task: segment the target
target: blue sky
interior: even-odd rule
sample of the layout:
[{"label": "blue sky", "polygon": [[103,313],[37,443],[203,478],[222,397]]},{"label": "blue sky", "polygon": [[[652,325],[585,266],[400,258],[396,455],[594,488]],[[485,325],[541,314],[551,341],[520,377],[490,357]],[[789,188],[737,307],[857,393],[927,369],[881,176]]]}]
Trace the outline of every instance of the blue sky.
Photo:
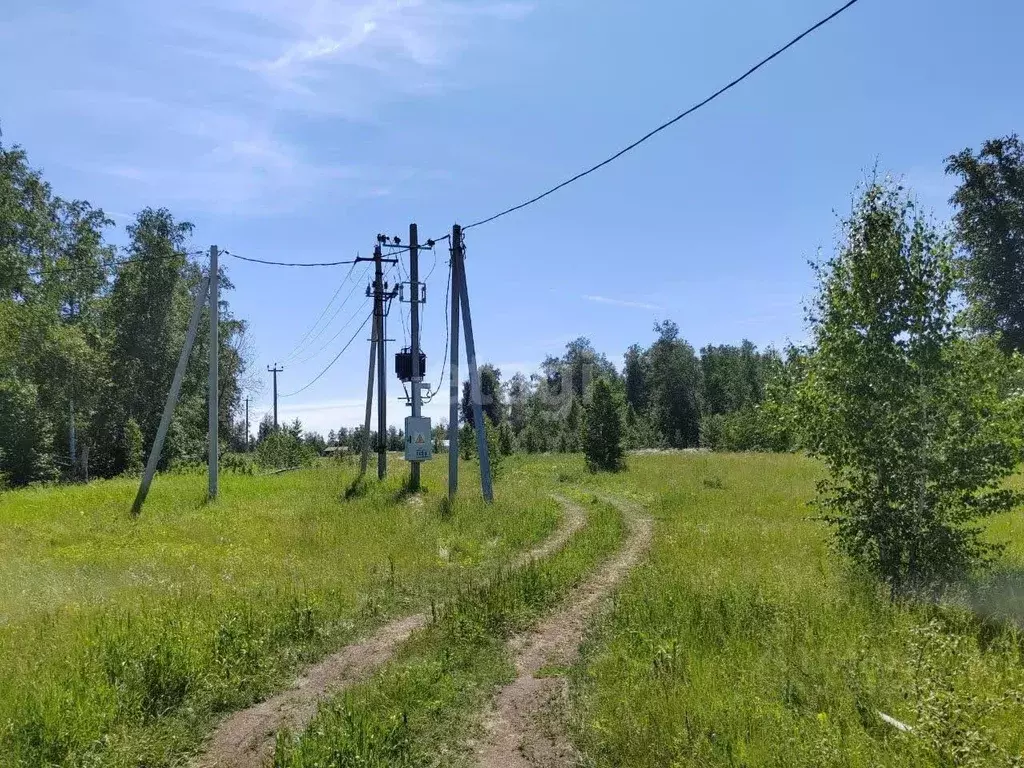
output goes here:
[{"label": "blue sky", "polygon": [[[133,0],[39,0],[5,4],[0,27],[0,115],[6,143],[21,143],[62,196],[85,198],[107,210],[122,227],[142,206],[165,206],[196,225],[194,244],[272,260],[331,260],[369,253],[378,231],[405,235],[413,219],[427,238],[517,203],[600,159],[714,90],[838,4],[837,0],[639,2],[579,0],[180,0],[171,4]],[[467,233],[468,271],[480,357],[510,373],[529,369],[582,334],[618,363],[630,342],[649,343],[654,320],[673,319],[694,346],[750,339],[760,345],[804,338],[802,300],[813,288],[806,260],[834,246],[837,221],[855,185],[875,166],[903,177],[942,219],[952,184],[941,173],[945,155],[1021,127],[1018,32],[1024,22],[1024,5],[1010,0],[863,0],[859,5],[718,101],[604,170],[531,208]],[[348,269],[287,270],[229,261],[234,312],[250,321],[257,369],[288,356],[335,290]],[[366,345],[360,341],[313,388],[281,404],[282,416],[322,430],[358,422],[365,385]],[[430,283],[424,324],[430,379],[437,377],[444,341],[444,253]],[[282,374],[281,391],[290,393],[314,377],[349,337],[346,331],[321,355]],[[333,336],[360,298],[357,293],[322,340]],[[256,421],[270,401],[268,382],[252,410]],[[390,336],[403,335],[397,314],[391,315]],[[396,424],[406,411],[396,402],[390,412]],[[437,401],[427,413],[442,416],[447,406]]]}]

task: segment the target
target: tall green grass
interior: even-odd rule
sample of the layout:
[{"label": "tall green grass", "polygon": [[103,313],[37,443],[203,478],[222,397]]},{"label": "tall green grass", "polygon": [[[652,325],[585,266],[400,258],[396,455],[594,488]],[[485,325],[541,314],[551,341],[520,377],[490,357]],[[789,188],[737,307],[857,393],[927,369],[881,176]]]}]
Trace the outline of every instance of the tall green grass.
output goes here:
[{"label": "tall green grass", "polygon": [[[636,571],[591,634],[573,678],[574,724],[576,742],[594,766],[1003,766],[1018,764],[1024,745],[1024,640],[1012,624],[982,617],[958,605],[894,605],[828,549],[826,531],[809,506],[820,470],[815,462],[795,456],[689,454],[629,458],[629,472],[590,481],[641,500],[656,517],[656,539],[650,562]],[[1022,572],[1024,546],[1019,513],[992,522],[991,536],[1016,536],[1002,567],[1006,573]],[[902,733],[881,721],[879,710],[912,725],[913,733]],[[964,591],[969,598],[983,589],[971,584]]]},{"label": "tall green grass", "polygon": [[562,550],[548,558],[516,570],[502,572],[482,581],[459,585],[435,611],[434,621],[405,645],[395,660],[383,668],[372,680],[327,702],[303,734],[280,734],[275,760],[276,768],[355,768],[385,768],[463,764],[469,757],[470,736],[477,733],[490,693],[499,685],[511,681],[515,673],[505,642],[555,605],[604,558],[620,546],[624,530],[620,515],[612,508],[591,498],[587,503],[588,523]]},{"label": "tall green grass", "polygon": [[299,666],[333,650],[389,616],[423,606],[467,577],[482,579],[512,554],[550,535],[558,521],[558,507],[529,482],[506,479],[494,508],[484,508],[467,477],[465,495],[451,508],[440,504],[443,466],[427,464],[424,484],[434,490],[411,502],[396,478],[345,500],[353,471],[333,466],[271,477],[224,476],[219,503],[205,504],[201,477],[177,476],[158,477],[142,518],[134,523],[127,515],[136,483],[121,479],[68,488],[31,489],[0,495],[0,766],[155,766],[176,764],[199,745],[218,714],[246,706],[288,682]]}]

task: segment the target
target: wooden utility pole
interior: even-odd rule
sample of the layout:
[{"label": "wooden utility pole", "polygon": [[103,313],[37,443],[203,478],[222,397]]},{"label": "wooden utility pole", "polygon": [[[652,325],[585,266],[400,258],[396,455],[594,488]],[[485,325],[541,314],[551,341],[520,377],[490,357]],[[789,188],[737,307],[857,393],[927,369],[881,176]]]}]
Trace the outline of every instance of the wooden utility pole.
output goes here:
[{"label": "wooden utility pole", "polygon": [[[160,458],[162,447],[168,431],[189,357],[195,340],[203,306],[207,297],[210,280],[209,276],[204,276],[201,281],[189,323],[185,341],[165,404],[161,419],[142,480],[131,510],[132,517],[138,517],[146,498]],[[86,468],[86,480],[89,472]]]},{"label": "wooden utility pole", "polygon": [[277,374],[284,371],[284,367],[278,368],[276,362],[273,367],[268,366],[267,370],[273,374],[273,420],[274,430],[277,431],[278,427],[278,397]]},{"label": "wooden utility pole", "polygon": [[[420,330],[419,303],[420,299],[418,245],[418,229],[416,223],[411,223],[409,231],[410,282],[411,350],[412,418],[421,418],[422,402],[422,373],[420,365]],[[410,468],[410,476],[409,487],[411,491],[419,491],[421,479],[420,461],[412,461]]]},{"label": "wooden utility pole", "polygon": [[210,266],[209,308],[210,314],[209,345],[208,401],[208,498],[213,501],[217,498],[219,486],[218,470],[219,466],[219,381],[219,283],[218,248],[214,244],[210,249]]},{"label": "wooden utility pole", "polygon": [[458,277],[461,259],[457,257],[457,252],[461,257],[461,245],[462,231],[460,225],[455,225],[452,232],[450,252],[451,256],[450,315],[450,354],[449,369],[450,377],[449,398],[450,398],[448,435],[449,439],[449,461],[448,494],[449,500],[453,500],[458,490],[459,454],[459,354],[460,303],[459,290],[461,283]]}]

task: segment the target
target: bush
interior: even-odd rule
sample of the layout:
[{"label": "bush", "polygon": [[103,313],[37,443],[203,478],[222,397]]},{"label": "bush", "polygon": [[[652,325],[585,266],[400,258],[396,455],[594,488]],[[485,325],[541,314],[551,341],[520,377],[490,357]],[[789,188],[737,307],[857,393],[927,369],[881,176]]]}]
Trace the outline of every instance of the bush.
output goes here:
[{"label": "bush", "polygon": [[591,387],[590,400],[585,409],[584,418],[584,451],[588,467],[593,471],[617,471],[624,468],[623,430],[622,405],[605,379],[597,379]]},{"label": "bush", "polygon": [[264,468],[275,469],[280,469],[309,466],[313,463],[317,456],[316,451],[291,432],[277,431],[270,434],[260,441],[255,452],[256,462]]}]

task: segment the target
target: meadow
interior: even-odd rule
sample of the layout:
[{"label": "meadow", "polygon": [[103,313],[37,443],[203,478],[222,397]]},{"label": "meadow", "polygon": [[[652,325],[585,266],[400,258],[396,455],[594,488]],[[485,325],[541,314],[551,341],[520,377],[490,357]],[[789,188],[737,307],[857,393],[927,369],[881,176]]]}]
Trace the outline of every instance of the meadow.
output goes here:
[{"label": "meadow", "polygon": [[[629,456],[625,473],[593,475],[578,456],[513,456],[504,460],[493,509],[480,504],[471,463],[466,465],[461,499],[450,510],[442,502],[443,462],[427,464],[423,497],[407,498],[397,477],[346,500],[352,469],[321,468],[273,477],[224,477],[221,502],[204,505],[201,477],[159,477],[142,520],[132,524],[125,515],[135,485],[118,480],[71,488],[24,490],[0,498],[0,765],[177,765],[199,747],[219,714],[246,706],[285,684],[300,667],[395,615],[430,606],[433,619],[369,680],[327,701],[304,734],[279,734],[276,766],[470,765],[492,695],[514,674],[506,641],[548,611],[622,543],[622,517],[598,493],[636,500],[655,519],[654,547],[591,624],[580,660],[571,668],[549,671],[570,678],[567,726],[586,766],[1003,766],[1020,764],[1024,745],[1024,640],[1018,627],[1024,562],[1024,517],[1019,511],[988,521],[989,536],[1009,544],[994,572],[934,602],[897,604],[834,553],[810,502],[822,469],[816,462],[794,455],[673,453]],[[508,569],[509,557],[550,535],[560,514],[550,492],[568,495],[588,510],[588,522],[560,552],[524,568]],[[888,714],[914,729],[904,733],[881,720]]]},{"label": "meadow", "polygon": [[[346,498],[356,469],[335,465],[268,477],[223,475],[220,502],[206,504],[204,476],[158,476],[140,521],[127,517],[137,480],[119,479],[69,487],[28,489],[0,494],[0,765],[32,766],[51,765],[156,766],[177,764],[199,746],[219,714],[247,706],[290,681],[299,668],[390,618],[420,608],[454,584],[486,574],[552,532],[560,516],[556,503],[531,486],[510,481],[508,499],[486,509],[472,492],[472,475],[467,471],[465,496],[450,508],[434,492],[410,502],[401,488],[400,462],[386,484],[369,483],[365,493]],[[427,489],[445,488],[441,462],[435,462],[424,472]]]}]

